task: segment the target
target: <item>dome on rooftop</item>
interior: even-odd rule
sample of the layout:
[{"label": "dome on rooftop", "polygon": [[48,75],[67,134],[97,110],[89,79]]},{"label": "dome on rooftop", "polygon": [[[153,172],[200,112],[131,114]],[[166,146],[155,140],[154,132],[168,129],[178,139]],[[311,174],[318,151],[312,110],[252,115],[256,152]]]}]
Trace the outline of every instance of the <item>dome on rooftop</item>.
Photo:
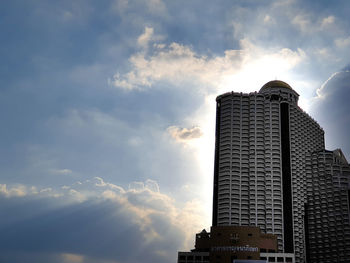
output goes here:
[{"label": "dome on rooftop", "polygon": [[298,104],[297,103],[299,95],[296,91],[293,90],[289,84],[280,80],[275,80],[267,82],[260,90],[259,93],[264,94],[270,98],[270,100],[286,101]]},{"label": "dome on rooftop", "polygon": [[260,90],[259,93],[269,93],[273,92],[273,93],[282,91],[294,94],[294,95],[299,96],[299,94],[294,90],[293,90],[291,86],[285,82],[280,80],[275,80],[267,82]]},{"label": "dome on rooftop", "polygon": [[261,89],[261,90],[269,88],[285,88],[292,89],[290,85],[285,82],[284,82],[280,80],[272,80],[274,81],[270,81],[265,84]]}]

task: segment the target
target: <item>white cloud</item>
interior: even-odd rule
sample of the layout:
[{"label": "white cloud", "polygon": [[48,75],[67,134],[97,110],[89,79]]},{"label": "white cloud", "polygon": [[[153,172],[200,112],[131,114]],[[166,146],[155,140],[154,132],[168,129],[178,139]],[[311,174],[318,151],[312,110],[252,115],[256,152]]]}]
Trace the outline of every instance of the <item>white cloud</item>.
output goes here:
[{"label": "white cloud", "polygon": [[335,45],[339,48],[344,48],[349,46],[350,44],[350,37],[346,37],[348,38],[339,38],[335,39]]},{"label": "white cloud", "polygon": [[325,88],[330,81],[336,76],[341,73],[343,72],[336,72],[332,74],[321,86],[321,87],[316,90],[317,97],[315,98],[320,99],[325,99],[328,94],[328,93],[325,92]]},{"label": "white cloud", "polygon": [[50,171],[54,174],[68,175],[72,174],[72,170],[68,169],[51,169]]},{"label": "white cloud", "polygon": [[159,192],[159,186],[157,182],[155,180],[147,179],[145,183],[145,188],[151,191],[155,192]]},{"label": "white cloud", "polygon": [[247,39],[240,40],[241,49],[237,50],[226,50],[223,56],[216,56],[210,57],[198,54],[190,47],[174,42],[168,45],[160,44],[153,44],[154,48],[148,55],[144,52],[140,52],[133,55],[129,59],[132,69],[128,72],[124,74],[116,73],[111,82],[117,87],[127,89],[143,89],[152,87],[157,81],[165,81],[177,87],[183,87],[190,83],[193,88],[200,86],[201,91],[205,93],[214,91],[216,94],[219,89],[232,89],[233,85],[242,86],[241,82],[247,83],[251,78],[242,79],[239,75],[255,75],[254,81],[260,85],[263,81],[271,79],[271,74],[285,73],[303,61],[306,57],[305,53],[301,48],[294,51],[288,48],[268,50],[255,45]]},{"label": "white cloud", "polygon": [[333,16],[329,16],[327,17],[322,20],[321,27],[323,27],[323,28],[328,26],[334,24],[335,20],[335,17]]},{"label": "white cloud", "polygon": [[235,65],[234,57],[239,56],[239,51],[227,51],[224,57],[219,57],[210,59],[205,56],[199,56],[189,47],[176,43],[172,43],[164,48],[159,48],[148,58],[142,53],[137,53],[130,58],[130,62],[133,66],[133,70],[122,76],[117,73],[114,77],[114,81],[113,82],[115,86],[129,89],[147,87],[151,87],[155,81],[166,80],[175,84],[179,84],[184,81],[189,79],[198,80],[210,84],[214,84],[219,80],[215,79],[220,71],[232,71],[229,69]]},{"label": "white cloud", "polygon": [[143,34],[139,36],[138,40],[137,41],[139,45],[143,47],[147,47],[148,44],[151,39],[152,39],[154,32],[153,28],[149,27],[145,27],[145,30]]},{"label": "white cloud", "polygon": [[8,186],[7,184],[0,184],[0,195],[2,195],[8,198],[15,197],[26,197],[31,196],[31,197],[35,196],[42,197],[52,197],[56,198],[62,196],[62,193],[59,192],[54,190],[50,187],[43,188],[39,189],[37,187],[33,186],[29,187],[25,185],[21,184],[17,184]]},{"label": "white cloud", "polygon": [[95,186],[100,187],[106,187],[111,189],[115,191],[118,191],[119,193],[123,193],[125,192],[123,188],[117,185],[110,183],[103,182],[105,181],[100,177],[94,177],[94,178],[96,181]]},{"label": "white cloud", "polygon": [[297,15],[293,18],[292,23],[292,24],[296,25],[302,32],[308,32],[310,29],[311,22],[310,21],[307,17],[306,15]]},{"label": "white cloud", "polygon": [[76,254],[66,253],[64,253],[60,256],[62,256],[63,263],[80,263],[84,262],[84,256]]},{"label": "white cloud", "polygon": [[265,24],[275,23],[274,22],[274,21],[270,15],[265,15],[264,19],[263,20]]},{"label": "white cloud", "polygon": [[321,32],[329,34],[329,33],[333,33],[338,32],[337,26],[335,22],[336,22],[336,20],[334,16],[330,15],[321,19],[316,16],[314,14],[307,12],[302,12],[298,14],[297,15],[295,10],[294,12],[289,13],[292,18],[292,24],[298,28],[302,33],[311,34],[315,34]]},{"label": "white cloud", "polygon": [[51,192],[52,192],[52,188],[48,187],[49,188],[44,188],[40,190],[40,193]]},{"label": "white cloud", "polygon": [[170,126],[167,130],[169,133],[175,140],[180,141],[185,141],[200,138],[202,135],[203,134],[200,128],[198,127],[193,127],[189,129],[175,126]]},{"label": "white cloud", "polygon": [[101,195],[106,199],[114,199],[118,197],[118,196],[114,191],[110,190],[106,190],[104,191],[103,191]]},{"label": "white cloud", "polygon": [[86,201],[88,197],[87,198],[86,194],[80,192],[74,189],[69,189],[68,192],[69,196],[75,201],[82,202]]},{"label": "white cloud", "polygon": [[25,186],[21,185],[17,185],[9,187],[8,188],[6,184],[0,184],[0,194],[4,195],[6,197],[21,197],[26,195],[27,193],[27,189]]}]

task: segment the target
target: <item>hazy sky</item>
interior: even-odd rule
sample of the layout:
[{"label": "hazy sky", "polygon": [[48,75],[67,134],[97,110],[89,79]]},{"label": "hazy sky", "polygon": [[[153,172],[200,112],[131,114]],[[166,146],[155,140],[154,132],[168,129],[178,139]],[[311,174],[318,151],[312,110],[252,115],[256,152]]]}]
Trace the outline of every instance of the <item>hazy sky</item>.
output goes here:
[{"label": "hazy sky", "polygon": [[228,91],[247,92],[257,91],[267,82],[274,79],[286,80],[300,95],[299,105],[325,128],[327,149],[341,148],[346,156],[350,157],[350,65],[350,1],[312,1],[292,0],[270,1],[252,0],[202,1],[141,0],[91,1],[86,0],[52,1],[31,0],[21,1],[2,1],[0,12],[0,84],[0,116],[2,125],[0,131],[0,262],[30,262],[97,263],[176,262],[177,251],[193,248],[195,233],[210,226],[213,172],[215,116],[215,96]]}]

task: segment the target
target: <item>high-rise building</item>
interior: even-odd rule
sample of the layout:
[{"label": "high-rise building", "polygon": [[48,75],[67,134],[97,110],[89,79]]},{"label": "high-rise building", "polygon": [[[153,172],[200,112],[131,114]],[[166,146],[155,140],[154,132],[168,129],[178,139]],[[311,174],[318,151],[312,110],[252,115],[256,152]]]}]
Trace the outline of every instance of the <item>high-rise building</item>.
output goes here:
[{"label": "high-rise building", "polygon": [[[262,262],[325,263],[350,263],[350,167],[341,149],[330,151],[325,150],[324,132],[317,122],[313,119],[298,106],[298,95],[287,83],[276,80],[267,83],[257,92],[247,94],[232,92],[217,96],[216,131],[214,177],[212,233],[197,233],[195,249],[190,252],[179,252],[178,262],[199,262],[196,258],[213,263]],[[276,249],[266,248],[266,244],[253,238],[250,227],[255,227],[260,236],[270,235],[276,239]],[[237,252],[241,246],[256,250],[247,254]],[[236,242],[231,237],[239,237],[239,247]],[[206,251],[200,245],[206,243]]]},{"label": "high-rise building", "polygon": [[350,262],[350,226],[349,222],[350,198],[350,168],[341,150],[338,149],[332,152],[324,150],[312,153],[307,156],[306,176],[307,180],[307,201],[305,208],[306,252],[306,256],[307,262]]},{"label": "high-rise building", "polygon": [[[325,150],[323,128],[298,106],[298,95],[287,83],[276,80],[267,83],[257,92],[247,94],[234,92],[226,93],[217,97],[216,133],[213,202],[213,226],[258,226],[262,233],[277,235],[278,252],[285,256],[292,256],[294,262],[350,262],[350,241],[349,186],[350,180],[349,166],[341,151],[330,152]],[[330,253],[329,257],[318,257],[322,254]]]}]

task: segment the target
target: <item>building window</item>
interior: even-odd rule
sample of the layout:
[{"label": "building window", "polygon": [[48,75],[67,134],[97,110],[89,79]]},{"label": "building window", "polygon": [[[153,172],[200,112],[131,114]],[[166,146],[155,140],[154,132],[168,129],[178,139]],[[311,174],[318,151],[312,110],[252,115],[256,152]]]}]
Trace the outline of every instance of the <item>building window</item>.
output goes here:
[{"label": "building window", "polygon": [[247,259],[252,259],[252,257],[251,256],[247,256]]},{"label": "building window", "polygon": [[267,260],[267,257],[260,257],[261,260]]},{"label": "building window", "polygon": [[195,260],[201,260],[201,256],[195,256]]},{"label": "building window", "polygon": [[271,101],[278,101],[280,97],[278,96],[280,95],[271,95],[270,100]]},{"label": "building window", "polygon": [[273,249],[268,249],[268,252],[271,253],[275,253],[277,252]]},{"label": "building window", "polygon": [[252,234],[250,233],[248,233],[248,236],[252,236]]},{"label": "building window", "polygon": [[283,257],[277,257],[277,262],[284,262],[284,261]]},{"label": "building window", "polygon": [[286,258],[286,262],[292,262],[292,258],[288,257]]},{"label": "building window", "polygon": [[260,248],[260,253],[266,253],[266,249],[262,248]]},{"label": "building window", "polygon": [[275,262],[275,257],[269,257],[269,260],[267,261],[271,262]]}]

